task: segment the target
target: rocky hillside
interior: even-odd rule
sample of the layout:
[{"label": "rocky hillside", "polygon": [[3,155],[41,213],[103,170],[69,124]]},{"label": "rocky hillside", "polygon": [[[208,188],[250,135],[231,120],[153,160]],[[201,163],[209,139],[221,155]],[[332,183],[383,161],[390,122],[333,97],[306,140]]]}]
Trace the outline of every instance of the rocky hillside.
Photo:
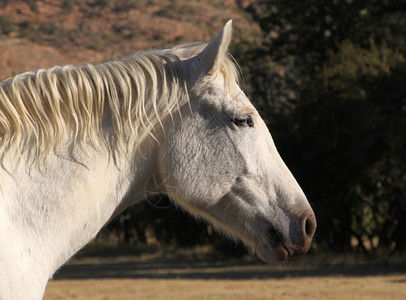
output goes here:
[{"label": "rocky hillside", "polygon": [[236,0],[221,1],[211,0],[49,0],[29,0],[25,1],[3,0],[0,5],[0,80],[25,71],[49,67],[54,65],[96,63],[128,56],[138,50],[159,47],[166,47],[187,41],[207,41],[217,33],[228,19],[232,18],[237,42],[239,36],[254,37],[259,30],[252,24],[241,8],[250,1]]}]

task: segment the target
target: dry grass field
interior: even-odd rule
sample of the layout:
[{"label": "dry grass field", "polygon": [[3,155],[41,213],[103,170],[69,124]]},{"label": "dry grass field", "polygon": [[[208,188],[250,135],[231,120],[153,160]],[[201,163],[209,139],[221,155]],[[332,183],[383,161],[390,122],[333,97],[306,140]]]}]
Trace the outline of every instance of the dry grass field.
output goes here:
[{"label": "dry grass field", "polygon": [[406,295],[406,276],[396,275],[383,276],[347,277],[340,276],[288,278],[280,279],[250,279],[236,280],[196,279],[117,279],[85,280],[58,280],[50,283],[44,299],[152,299],[156,300],[171,299],[193,299],[232,300],[247,299],[251,300],[270,299],[310,299],[315,300],[320,299],[363,299],[367,300],[374,299],[404,299]]},{"label": "dry grass field", "polygon": [[378,299],[406,299],[406,271],[404,258],[387,261],[369,261],[353,257],[313,256],[299,258],[284,265],[266,265],[251,258],[221,261],[199,255],[180,253],[173,255],[155,253],[148,255],[130,256],[122,255],[115,257],[111,256],[97,257],[91,256],[79,257],[63,268],[48,285],[44,299],[189,299],[247,299],[251,300],[268,299]]}]

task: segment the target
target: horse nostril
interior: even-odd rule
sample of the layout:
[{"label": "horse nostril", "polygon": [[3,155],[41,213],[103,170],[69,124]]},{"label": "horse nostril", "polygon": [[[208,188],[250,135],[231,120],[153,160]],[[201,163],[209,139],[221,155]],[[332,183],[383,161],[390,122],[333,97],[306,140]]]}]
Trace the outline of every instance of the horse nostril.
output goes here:
[{"label": "horse nostril", "polygon": [[291,236],[290,241],[283,244],[288,250],[290,256],[296,256],[301,255],[305,253],[309,250],[314,235],[316,230],[316,220],[314,214],[300,217],[296,220],[297,222],[294,231],[295,235]]},{"label": "horse nostril", "polygon": [[298,224],[302,224],[299,227],[301,232],[300,237],[301,235],[301,238],[292,244],[287,246],[293,252],[292,256],[300,255],[306,253],[309,249],[314,235],[316,230],[316,220],[314,215],[312,213],[312,215],[304,217],[300,220]]},{"label": "horse nostril", "polygon": [[311,241],[315,233],[316,227],[316,221],[314,215],[309,215],[304,221],[304,225],[305,241]]}]

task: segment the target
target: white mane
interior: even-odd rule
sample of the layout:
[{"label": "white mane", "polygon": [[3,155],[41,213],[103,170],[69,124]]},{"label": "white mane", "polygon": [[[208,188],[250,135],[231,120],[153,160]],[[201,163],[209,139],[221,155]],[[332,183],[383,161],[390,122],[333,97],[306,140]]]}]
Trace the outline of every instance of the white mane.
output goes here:
[{"label": "white mane", "polygon": [[138,141],[142,132],[151,133],[152,125],[161,120],[163,114],[170,114],[179,101],[184,98],[186,90],[184,77],[179,67],[179,58],[167,51],[150,51],[139,53],[127,59],[97,65],[53,67],[47,70],[41,69],[36,72],[25,73],[9,79],[0,84],[0,144],[4,152],[11,144],[16,144],[19,149],[35,148],[37,156],[54,150],[69,137],[74,137],[74,142],[83,146],[98,141],[106,144],[106,136],[103,130],[103,123],[110,123],[112,128],[110,146],[118,152],[123,152],[126,147],[126,137],[132,133]]},{"label": "white mane", "polygon": [[[16,145],[19,150],[30,149],[38,156],[44,156],[54,150],[68,138],[73,137],[73,142],[83,147],[87,145],[105,145],[116,153],[125,153],[127,136],[134,135],[135,141],[139,141],[145,133],[153,135],[152,127],[166,115],[171,114],[181,101],[187,100],[188,91],[185,77],[180,67],[180,61],[192,57],[201,51],[206,44],[202,43],[181,45],[169,50],[157,50],[140,52],[129,58],[97,65],[75,66],[70,65],[24,73],[8,79],[0,84],[0,148],[4,152],[12,145]],[[221,72],[233,81],[238,77],[236,69],[230,60],[226,60]],[[110,122],[112,131],[109,137],[103,131],[103,126]]]}]

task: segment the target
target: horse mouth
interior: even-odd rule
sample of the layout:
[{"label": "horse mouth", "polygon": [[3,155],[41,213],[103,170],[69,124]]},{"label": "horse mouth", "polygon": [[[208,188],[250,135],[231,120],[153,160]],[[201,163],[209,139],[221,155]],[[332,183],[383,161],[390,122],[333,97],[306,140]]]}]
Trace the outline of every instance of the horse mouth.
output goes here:
[{"label": "horse mouth", "polygon": [[283,238],[282,234],[273,227],[268,228],[268,234],[267,238],[270,245],[275,249],[277,261],[285,261],[288,257],[293,256],[293,254],[285,244],[283,240]]},{"label": "horse mouth", "polygon": [[294,240],[286,239],[284,235],[274,227],[270,226],[266,232],[266,236],[263,241],[262,246],[259,246],[256,252],[260,258],[266,262],[281,262],[286,261],[289,257],[293,257],[305,254],[309,250],[316,226],[313,215],[311,217],[306,219],[306,221],[303,226],[303,231],[302,235]]},{"label": "horse mouth", "polygon": [[288,258],[292,256],[291,253],[286,246],[282,243],[281,243],[276,246],[277,247],[271,246],[268,245],[270,244],[264,244],[257,249],[256,248],[256,253],[261,260],[268,263],[280,263],[285,262]]},{"label": "horse mouth", "polygon": [[270,227],[267,232],[266,242],[261,245],[256,251],[258,256],[264,261],[268,263],[280,263],[286,261],[290,257],[296,256],[294,249],[293,249],[287,245],[283,238],[283,235],[279,232],[273,227]]}]

